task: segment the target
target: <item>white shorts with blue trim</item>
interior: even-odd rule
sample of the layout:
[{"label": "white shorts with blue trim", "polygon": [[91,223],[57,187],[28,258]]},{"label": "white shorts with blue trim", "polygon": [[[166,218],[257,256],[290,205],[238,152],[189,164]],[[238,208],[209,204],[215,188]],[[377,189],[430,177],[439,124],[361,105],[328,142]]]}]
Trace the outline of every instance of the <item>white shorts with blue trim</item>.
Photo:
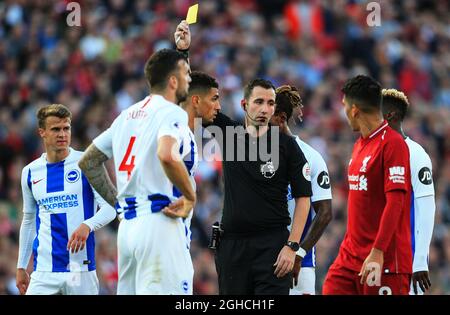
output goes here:
[{"label": "white shorts with blue trim", "polygon": [[31,279],[25,295],[98,295],[99,291],[99,283],[95,269],[94,271],[70,272],[58,272],[34,271],[31,275]]},{"label": "white shorts with blue trim", "polygon": [[[410,289],[409,295],[416,295],[414,292],[413,281],[411,278]],[[420,287],[418,283],[417,284],[417,295],[425,295],[424,294],[424,293]]]},{"label": "white shorts with blue trim", "polygon": [[118,232],[118,268],[119,276],[117,294],[122,295],[148,294],[155,295],[161,294],[168,295],[180,295],[193,294],[193,266],[189,250],[189,242],[184,221],[180,218],[174,219],[168,217],[161,212],[135,217],[129,220],[125,219],[121,220]]},{"label": "white shorts with blue trim", "polygon": [[315,268],[311,267],[302,267],[299,274],[297,286],[290,290],[290,295],[315,295]]}]

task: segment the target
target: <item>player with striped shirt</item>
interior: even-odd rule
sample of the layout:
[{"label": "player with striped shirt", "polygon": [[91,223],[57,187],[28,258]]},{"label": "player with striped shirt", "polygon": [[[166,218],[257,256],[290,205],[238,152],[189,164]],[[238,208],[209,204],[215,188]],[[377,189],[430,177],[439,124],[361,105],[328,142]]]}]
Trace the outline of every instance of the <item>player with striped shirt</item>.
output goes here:
[{"label": "player with striped shirt", "polygon": [[[116,217],[115,210],[102,199],[91,187],[77,165],[82,153],[70,148],[71,136],[71,113],[64,105],[54,104],[42,108],[38,111],[39,133],[43,141],[46,153],[23,168],[22,172],[23,220],[20,231],[18,259],[16,281],[20,294],[32,295],[37,294],[98,294],[98,280],[96,275],[94,231],[107,224]],[[34,269],[30,280],[26,270],[32,252],[34,257]],[[97,213],[97,205],[101,206]]]},{"label": "player with striped shirt", "polygon": [[[189,251],[189,221],[196,201],[195,186],[192,176],[196,166],[196,146],[194,137],[188,126],[188,115],[178,104],[186,99],[190,80],[190,68],[183,54],[171,49],[164,49],[153,54],[146,63],[145,74],[150,87],[151,94],[122,112],[114,121],[110,128],[97,137],[89,147],[79,164],[91,184],[111,205],[115,205],[122,219],[118,230],[118,265],[119,277],[117,294],[192,294],[193,286],[193,266]],[[113,186],[103,166],[104,161],[113,158],[118,190]]]},{"label": "player with striped shirt", "polygon": [[411,226],[413,257],[413,272],[411,284],[410,294],[422,294],[431,287],[431,283],[428,270],[428,253],[433,231],[435,211],[436,210],[434,194],[434,188],[432,176],[432,164],[429,156],[420,144],[410,139],[404,132],[402,128],[402,123],[406,115],[409,106],[409,102],[405,94],[395,89],[382,89],[383,101],[383,112],[384,118],[388,121],[389,126],[401,134],[408,146],[410,154],[410,160],[412,191],[411,206]]},{"label": "player with striped shirt", "polygon": [[[331,220],[332,215],[331,204],[332,198],[330,180],[326,164],[319,152],[303,141],[296,135],[295,139],[305,156],[310,166],[312,191],[311,206],[305,226],[304,230],[301,237],[300,248],[297,252],[294,270],[294,279],[293,287],[290,291],[290,295],[315,294],[315,245]],[[294,112],[296,112],[295,117],[302,117],[302,101],[298,91],[295,87],[288,85],[284,85],[276,88],[276,103],[277,105],[275,113],[271,120],[271,125],[278,125],[281,131],[293,136],[289,128],[288,123]],[[289,211],[292,217],[295,206],[294,199],[288,194],[288,203]]]}]

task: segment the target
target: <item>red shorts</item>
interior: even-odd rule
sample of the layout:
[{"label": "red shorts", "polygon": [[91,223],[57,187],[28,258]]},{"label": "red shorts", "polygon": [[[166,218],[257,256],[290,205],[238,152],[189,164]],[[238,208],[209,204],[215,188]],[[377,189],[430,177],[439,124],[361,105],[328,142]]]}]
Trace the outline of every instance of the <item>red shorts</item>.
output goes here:
[{"label": "red shorts", "polygon": [[388,273],[382,274],[380,284],[379,286],[376,285],[370,286],[366,283],[362,284],[360,282],[361,278],[356,271],[347,268],[339,264],[335,261],[328,271],[323,286],[323,295],[409,295],[409,287],[411,276],[410,274],[396,274]]}]

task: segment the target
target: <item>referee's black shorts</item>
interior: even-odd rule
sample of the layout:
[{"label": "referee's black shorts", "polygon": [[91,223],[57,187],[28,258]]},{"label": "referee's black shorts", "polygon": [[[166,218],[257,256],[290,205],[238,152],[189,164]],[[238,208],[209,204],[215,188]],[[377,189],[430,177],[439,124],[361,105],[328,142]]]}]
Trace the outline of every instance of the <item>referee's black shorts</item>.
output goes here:
[{"label": "referee's black shorts", "polygon": [[265,231],[259,234],[244,237],[227,235],[225,230],[216,252],[216,267],[218,275],[219,287],[219,294],[224,295],[288,295],[292,281],[292,272],[279,279],[274,273],[275,267],[274,265],[281,250],[288,240],[289,232],[286,227]]}]

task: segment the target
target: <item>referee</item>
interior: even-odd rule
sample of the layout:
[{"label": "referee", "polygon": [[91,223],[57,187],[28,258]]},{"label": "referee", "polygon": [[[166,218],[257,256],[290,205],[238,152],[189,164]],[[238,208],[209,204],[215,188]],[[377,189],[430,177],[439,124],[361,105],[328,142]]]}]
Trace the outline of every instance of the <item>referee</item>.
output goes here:
[{"label": "referee", "polygon": [[[277,166],[272,160],[262,159],[258,150],[256,159],[252,159],[252,145],[271,147],[272,135],[275,130],[268,124],[275,110],[275,88],[271,82],[263,79],[255,79],[246,86],[241,104],[245,112],[245,130],[242,135],[230,133],[231,128],[242,126],[219,112],[212,124],[222,130],[223,140],[215,134],[222,150],[225,194],[222,220],[221,224],[223,231],[216,253],[216,265],[219,282],[219,294],[265,294],[288,295],[292,279],[292,271],[301,236],[307,217],[310,205],[311,187],[309,166],[301,150],[293,137],[279,133],[276,139],[279,144],[271,154],[279,153],[279,162]],[[290,221],[287,203],[288,185],[291,184],[291,193],[296,203],[291,232],[287,231]]]}]

